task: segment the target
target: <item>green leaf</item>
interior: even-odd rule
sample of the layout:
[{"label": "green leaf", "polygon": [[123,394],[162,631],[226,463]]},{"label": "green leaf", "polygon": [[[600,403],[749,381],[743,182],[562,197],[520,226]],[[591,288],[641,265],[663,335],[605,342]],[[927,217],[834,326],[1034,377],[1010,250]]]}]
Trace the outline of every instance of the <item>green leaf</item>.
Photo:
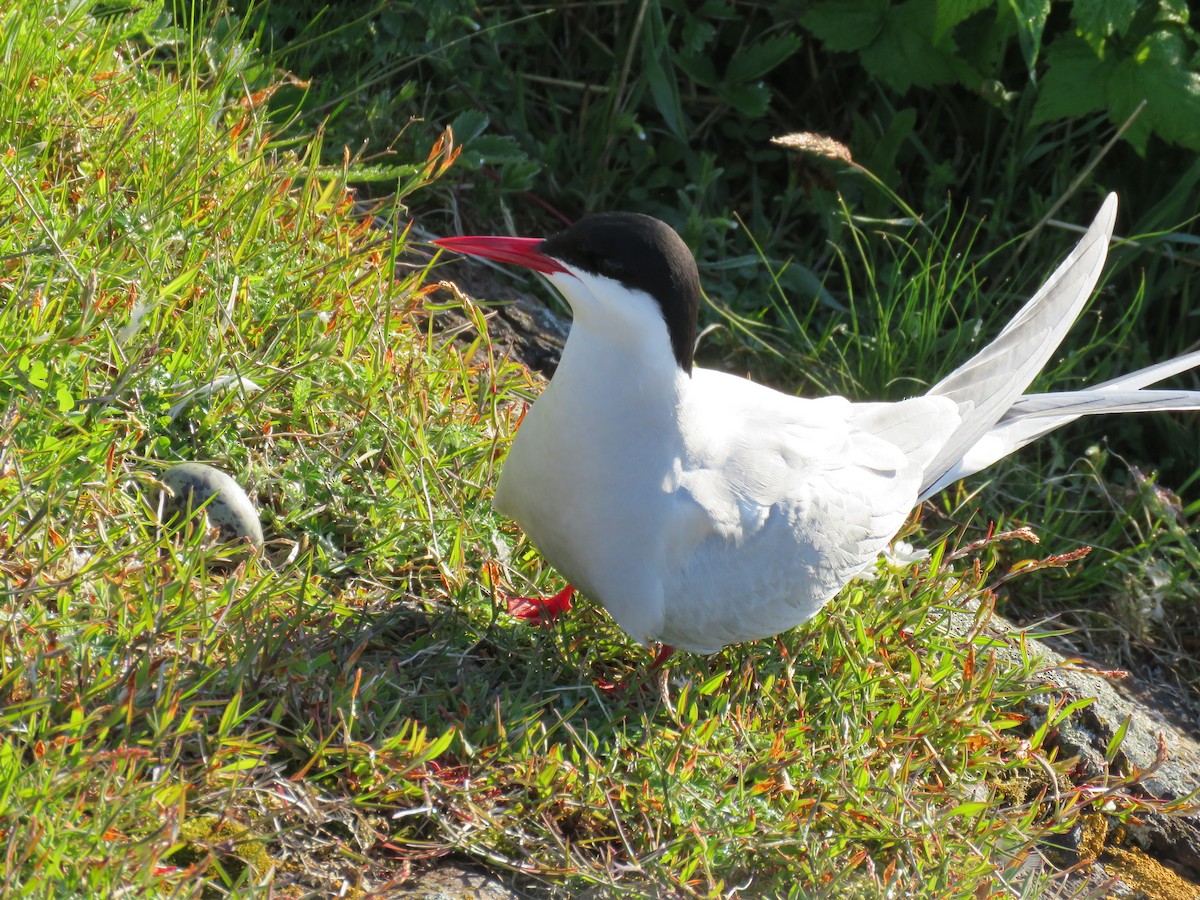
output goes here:
[{"label": "green leaf", "polygon": [[451,726],[423,750],[421,754],[421,760],[426,761],[433,760],[442,755],[449,747],[456,733],[456,729]]},{"label": "green leaf", "polygon": [[1052,727],[1056,727],[1067,720],[1074,713],[1092,706],[1096,701],[1095,697],[1081,697],[1067,703],[1060,709],[1056,711],[1052,709],[1048,714],[1047,720]]},{"label": "green leaf", "polygon": [[478,169],[484,166],[500,168],[503,172],[513,167],[528,164],[529,157],[512,136],[492,134],[483,134],[464,144],[460,164],[472,169]]},{"label": "green leaf", "polygon": [[959,24],[978,12],[993,7],[991,0],[939,0],[936,5],[935,21],[932,39],[934,43],[938,43]]},{"label": "green leaf", "polygon": [[698,693],[703,696],[710,696],[719,688],[723,685],[730,675],[730,671],[722,671],[706,680],[698,689]]},{"label": "green leaf", "polygon": [[1109,113],[1114,124],[1122,124],[1144,99],[1147,103],[1146,108],[1125,134],[1125,138],[1141,154],[1151,133],[1156,133],[1166,141],[1191,149],[1200,150],[1200,73],[1186,69],[1187,44],[1181,36],[1173,31],[1163,30],[1148,36],[1139,47],[1135,55],[1118,63],[1108,81]]},{"label": "green leaf", "polygon": [[890,5],[889,0],[825,0],[815,3],[801,18],[801,23],[815,35],[829,51],[839,52],[862,50],[872,43],[884,27]]},{"label": "green leaf", "polygon": [[719,86],[719,93],[722,99],[741,113],[752,118],[758,118],[765,114],[769,106],[770,96],[769,90],[760,84],[726,84]]},{"label": "green leaf", "polygon": [[24,372],[30,383],[39,388],[46,388],[48,385],[49,371],[46,365],[40,360],[22,356],[18,363],[18,367]]},{"label": "green leaf", "polygon": [[1159,0],[1158,7],[1154,19],[1154,23],[1159,25],[1172,24],[1188,28],[1191,15],[1189,7],[1189,0]]},{"label": "green leaf", "polygon": [[881,134],[878,117],[866,118],[855,115],[852,145],[861,153],[857,161],[889,186],[897,190],[903,181],[896,163],[902,146],[912,135],[918,118],[916,109],[909,107],[897,111]]},{"label": "green leaf", "polygon": [[656,107],[668,129],[678,138],[684,139],[686,135],[686,127],[678,85],[673,71],[669,72],[662,65],[663,54],[653,52],[647,43],[644,58],[643,74],[648,85]]},{"label": "green leaf", "polygon": [[948,37],[939,46],[933,43],[935,8],[933,0],[908,0],[890,10],[886,24],[876,40],[861,53],[862,62],[869,71],[899,93],[904,93],[914,85],[925,87],[937,84],[952,83],[960,80],[954,62],[954,46]]},{"label": "green leaf", "polygon": [[1089,45],[1075,36],[1067,36],[1052,44],[1047,54],[1048,69],[1039,86],[1038,97],[1030,119],[1034,125],[1059,119],[1076,117],[1106,108],[1107,103],[1106,82],[1113,65],[1099,58]]},{"label": "green leaf", "polygon": [[1050,0],[1008,0],[1008,5],[1013,14],[1022,55],[1028,71],[1033,74],[1041,49],[1045,23],[1049,13],[1051,4]]},{"label": "green leaf", "polygon": [[1105,759],[1109,764],[1113,763],[1122,744],[1132,719],[1132,715],[1128,715],[1113,735],[1112,739],[1108,743],[1105,752]]},{"label": "green leaf", "polygon": [[701,53],[716,34],[716,27],[709,22],[697,16],[688,16],[682,29],[680,49],[685,52],[691,54]]},{"label": "green leaf", "polygon": [[957,816],[974,816],[987,811],[992,808],[992,803],[985,801],[967,801],[957,805],[951,810],[951,814]]},{"label": "green leaf", "polygon": [[699,86],[711,89],[715,89],[718,83],[718,77],[712,59],[708,55],[694,56],[676,54],[674,58],[676,66],[690,79]]},{"label": "green leaf", "polygon": [[1124,34],[1131,24],[1139,6],[1138,0],[1075,0],[1073,7],[1073,16],[1078,34],[1098,53],[1102,52],[1106,40],[1111,36]]},{"label": "green leaf", "polygon": [[483,134],[489,124],[489,117],[484,113],[475,109],[467,109],[456,116],[451,125],[456,142],[460,145],[464,145]]},{"label": "green leaf", "polygon": [[182,272],[172,280],[160,288],[159,296],[165,298],[179,295],[182,291],[195,277],[202,267],[198,264]]},{"label": "green leaf", "polygon": [[[859,51],[863,65],[872,74],[901,94],[911,87],[960,82],[974,87],[980,77],[958,51],[950,34],[953,26],[984,7],[976,0],[908,0],[902,3],[891,4],[877,0],[853,0],[845,3],[817,2],[800,20],[828,49],[836,51]],[[1049,0],[1036,0],[1037,4],[1048,4]],[[1033,5],[1035,0],[1022,0]]]},{"label": "green leaf", "polygon": [[233,694],[221,716],[217,731],[218,735],[222,738],[229,736],[234,728],[242,721],[243,717],[240,706],[242,694],[240,690]]},{"label": "green leaf", "polygon": [[739,49],[732,57],[726,71],[726,79],[732,83],[737,83],[757,81],[797,52],[801,45],[801,40],[797,35],[788,33],[771,37],[750,46]]},{"label": "green leaf", "polygon": [[663,65],[663,61],[672,59],[669,49],[671,43],[669,27],[664,23],[660,9],[656,9],[648,18],[642,41],[643,76],[650,89],[651,96],[666,126],[677,138],[686,139],[687,125],[679,90],[677,77],[673,68],[669,70]]},{"label": "green leaf", "polygon": [[222,766],[217,769],[215,774],[233,774],[253,769],[260,765],[261,760],[257,758],[251,757],[237,760]]}]

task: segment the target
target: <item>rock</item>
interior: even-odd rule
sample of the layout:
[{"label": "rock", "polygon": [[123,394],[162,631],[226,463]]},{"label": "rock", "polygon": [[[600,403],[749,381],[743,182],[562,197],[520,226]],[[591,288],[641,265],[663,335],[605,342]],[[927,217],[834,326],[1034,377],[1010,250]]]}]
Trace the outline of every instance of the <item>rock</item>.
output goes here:
[{"label": "rock", "polygon": [[[500,355],[507,355],[548,378],[552,376],[557,366],[569,329],[569,320],[559,315],[544,304],[530,297],[532,284],[520,289],[511,287],[513,276],[507,275],[501,278],[487,266],[454,263],[452,268],[456,289],[472,298],[479,297],[487,298],[487,309],[489,336]],[[451,307],[438,311],[434,320],[435,326],[448,333],[461,333],[468,339],[474,339],[474,329],[466,315]]]},{"label": "rock", "polygon": [[404,896],[416,900],[517,900],[526,895],[515,892],[495,877],[478,870],[461,867],[453,863],[446,863],[418,875],[404,883]]},{"label": "rock", "polygon": [[[1091,697],[1094,703],[1074,712],[1051,734],[1047,745],[1058,749],[1060,759],[1078,758],[1081,775],[1088,780],[1107,777],[1114,781],[1143,773],[1125,791],[1165,803],[1185,801],[1200,789],[1200,740],[1175,717],[1167,703],[1123,672],[1111,672],[1068,659],[1041,640],[1025,637],[1025,652],[1045,663],[1035,677],[1053,693],[1034,698],[1028,711],[1035,725],[1044,718],[1052,695],[1058,704]],[[1109,895],[1169,900],[1200,897],[1200,812],[1193,806],[1170,816],[1152,812],[1139,814],[1137,823],[1111,828],[1103,816],[1089,817],[1080,825],[1080,835],[1063,835],[1055,849],[1068,853],[1067,864],[1096,857],[1106,879],[1117,879]],[[960,638],[974,632],[976,617],[971,610],[950,613],[949,630]],[[1021,629],[994,613],[987,627],[992,635],[1014,637]],[[993,647],[998,660],[1018,665],[1020,650],[1007,641]],[[1111,765],[1106,759],[1106,750],[1125,721],[1129,722]]]}]

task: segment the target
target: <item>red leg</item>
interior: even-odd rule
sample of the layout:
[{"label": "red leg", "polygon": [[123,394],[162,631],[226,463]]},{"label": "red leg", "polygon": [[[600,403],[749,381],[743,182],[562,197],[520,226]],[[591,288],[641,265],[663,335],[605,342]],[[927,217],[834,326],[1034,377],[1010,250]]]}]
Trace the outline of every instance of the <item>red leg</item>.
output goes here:
[{"label": "red leg", "polygon": [[506,600],[509,614],[530,624],[547,625],[571,609],[574,588],[568,584],[564,589],[549,598],[504,596]]},{"label": "red leg", "polygon": [[660,648],[646,673],[646,678],[657,673],[668,660],[677,650],[670,645],[662,644]]}]

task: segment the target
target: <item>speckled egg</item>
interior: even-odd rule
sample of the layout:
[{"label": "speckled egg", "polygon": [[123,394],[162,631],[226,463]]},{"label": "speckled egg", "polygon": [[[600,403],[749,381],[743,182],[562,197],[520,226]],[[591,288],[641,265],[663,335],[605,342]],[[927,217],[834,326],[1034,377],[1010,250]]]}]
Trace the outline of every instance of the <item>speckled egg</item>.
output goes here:
[{"label": "speckled egg", "polygon": [[263,547],[264,537],[258,512],[244,490],[227,474],[211,466],[198,463],[184,463],[166,470],[160,477],[167,489],[162,502],[162,521],[168,524],[180,518],[188,518],[203,506],[209,526],[218,528],[221,543],[249,542],[256,549]]}]

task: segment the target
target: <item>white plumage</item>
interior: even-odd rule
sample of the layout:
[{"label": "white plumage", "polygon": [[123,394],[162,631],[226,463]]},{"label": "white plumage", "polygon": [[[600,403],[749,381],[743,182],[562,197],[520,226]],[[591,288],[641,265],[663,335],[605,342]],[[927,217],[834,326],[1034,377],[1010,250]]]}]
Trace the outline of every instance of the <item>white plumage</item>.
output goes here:
[{"label": "white plumage", "polygon": [[552,239],[452,238],[436,242],[450,249],[527,266],[541,272],[569,302],[575,319],[556,374],[521,423],[495,492],[496,508],[517,521],[550,562],[585,595],[600,602],[635,639],[708,654],[730,643],[770,636],[810,619],[848,582],[877,560],[916,503],[1070,420],[1092,413],[1200,408],[1200,393],[1141,389],[1200,363],[1199,352],[1085,390],[1022,396],[1084,306],[1100,275],[1115,220],[1116,198],[1110,195],[1076,248],[994,341],[920,397],[894,403],[853,403],[841,397],[804,400],[734,376],[690,365],[699,284],[691,254],[669,227],[643,216],[616,214],[588,217]]}]

